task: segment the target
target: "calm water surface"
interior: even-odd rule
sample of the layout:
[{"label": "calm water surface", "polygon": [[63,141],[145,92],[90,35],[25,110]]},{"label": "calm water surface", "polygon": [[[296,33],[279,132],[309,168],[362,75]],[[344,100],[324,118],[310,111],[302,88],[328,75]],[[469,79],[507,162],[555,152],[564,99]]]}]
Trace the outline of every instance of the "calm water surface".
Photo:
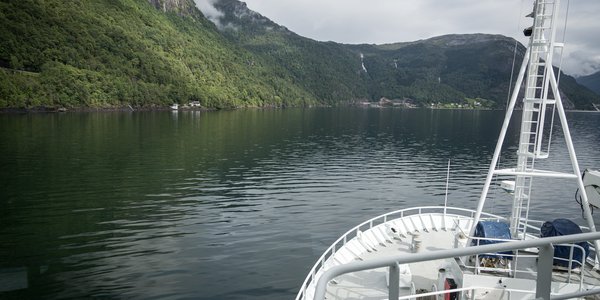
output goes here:
[{"label": "calm water surface", "polygon": [[[447,161],[451,159],[449,205],[475,208],[503,117],[503,112],[481,111],[362,109],[323,109],[255,110],[220,112],[142,112],[0,115],[0,298],[104,298],[293,299],[308,270],[326,247],[351,226],[380,213],[416,205],[438,205],[443,204]],[[534,184],[551,183],[536,194],[532,215],[539,218],[571,217],[582,224],[580,209],[573,202],[574,183],[537,180]],[[600,113],[569,113],[571,129],[582,168],[600,168]],[[506,212],[510,198],[494,188],[488,210],[498,213]],[[512,127],[501,164],[515,161],[516,132]],[[552,149],[558,157],[553,163],[569,170],[565,147],[555,142]],[[553,135],[554,141],[563,141],[560,127]]]}]

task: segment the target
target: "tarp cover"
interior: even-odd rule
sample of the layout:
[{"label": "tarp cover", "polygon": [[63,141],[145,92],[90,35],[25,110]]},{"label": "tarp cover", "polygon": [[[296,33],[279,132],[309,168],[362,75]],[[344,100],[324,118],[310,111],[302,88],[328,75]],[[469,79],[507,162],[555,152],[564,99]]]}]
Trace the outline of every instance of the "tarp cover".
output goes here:
[{"label": "tarp cover", "polygon": [[[508,224],[502,222],[490,221],[479,221],[476,227],[474,236],[478,238],[503,239],[510,240],[511,238],[510,230]],[[485,245],[499,243],[504,241],[491,240],[483,239],[472,239],[472,245]],[[507,251],[505,252],[501,252],[498,254],[512,254],[512,251]]]},{"label": "tarp cover", "polygon": [[[560,218],[553,221],[548,221],[543,224],[541,228],[541,237],[547,237],[568,235],[582,233],[582,232],[579,226],[570,220]],[[568,260],[570,255],[571,247],[567,246],[554,246],[554,265],[568,267],[569,263]],[[580,242],[575,244],[582,247],[585,251],[583,254],[580,248],[573,248],[573,259],[579,262],[579,264],[573,261],[572,268],[580,267],[584,260],[589,253],[589,246],[587,242]],[[556,259],[561,258],[563,259]]]}]

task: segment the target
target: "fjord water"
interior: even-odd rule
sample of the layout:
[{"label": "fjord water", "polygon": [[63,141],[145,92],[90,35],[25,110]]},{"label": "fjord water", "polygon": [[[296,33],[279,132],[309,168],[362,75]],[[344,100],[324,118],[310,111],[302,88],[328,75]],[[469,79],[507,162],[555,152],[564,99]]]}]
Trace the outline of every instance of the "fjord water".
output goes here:
[{"label": "fjord water", "polygon": [[[349,228],[366,219],[392,210],[421,205],[443,205],[447,162],[451,160],[448,205],[475,208],[503,117],[502,111],[417,110],[340,108],[257,110],[207,112],[133,112],[0,115],[0,298],[94,298],[293,299],[308,270],[326,247]],[[569,181],[537,180],[534,185],[551,184],[534,193],[533,216],[542,220],[566,216],[584,225],[578,205],[573,200],[575,185]],[[582,168],[600,168],[600,113],[569,113],[572,134]],[[553,133],[553,161],[539,161],[538,167],[554,164],[569,171],[567,151],[562,144],[560,125]],[[487,211],[505,213],[511,199],[495,187]],[[511,127],[501,164],[508,165],[515,161],[517,127]]]}]

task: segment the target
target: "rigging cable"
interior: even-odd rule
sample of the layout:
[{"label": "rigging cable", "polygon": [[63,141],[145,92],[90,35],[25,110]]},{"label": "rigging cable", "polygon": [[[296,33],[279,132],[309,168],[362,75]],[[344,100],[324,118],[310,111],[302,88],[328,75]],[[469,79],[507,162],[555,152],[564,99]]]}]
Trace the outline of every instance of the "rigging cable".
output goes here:
[{"label": "rigging cable", "polygon": [[[583,203],[582,202],[582,197],[580,194],[580,190],[578,187],[575,192],[575,201],[580,205],[582,213],[582,217],[585,219]],[[594,206],[590,204],[589,206],[591,211],[590,214],[593,214],[594,210]],[[582,181],[585,176],[585,170],[582,175]]]},{"label": "rigging cable", "polygon": [[[569,13],[570,4],[570,0],[567,0],[567,4],[564,23],[562,41],[563,46],[560,52],[560,57],[558,69],[558,77],[556,80],[557,84],[557,91],[560,95],[559,85],[561,77],[563,59],[564,47],[566,39],[567,26]],[[555,118],[556,110],[556,105],[553,105],[553,109],[551,121],[550,125],[550,129],[548,142],[548,146],[547,153],[551,152],[550,151],[550,147],[552,139],[552,135],[554,126],[553,126]],[[553,95],[555,100],[557,99],[557,95]]]},{"label": "rigging cable", "polygon": [[[510,77],[509,84],[509,86],[507,96],[506,108],[508,108],[509,103],[511,95],[512,87],[516,58],[517,51],[518,47],[518,42],[516,38],[515,40],[513,54],[513,58]],[[523,7],[523,1],[521,1],[519,16],[517,28],[517,32],[519,32],[521,27],[521,18]]]},{"label": "rigging cable", "polygon": [[[505,106],[507,110],[508,108],[512,91],[513,76],[514,76],[516,58],[518,46],[518,41],[515,37],[515,40],[513,50],[513,57],[510,76],[507,97],[507,101]],[[523,7],[524,0],[522,0],[520,6],[520,10],[518,16],[517,28],[517,32],[519,32],[521,28],[521,21],[522,17]],[[493,213],[495,213],[495,199],[497,195],[497,189],[494,189],[494,197],[490,199],[492,204],[491,211]],[[494,185],[497,185],[498,179],[498,175],[494,173],[493,181]],[[501,156],[499,156],[498,161],[495,167],[499,167],[501,160]]]},{"label": "rigging cable", "polygon": [[[569,20],[569,8],[571,5],[571,0],[567,0],[567,9],[565,15],[565,24],[563,28],[563,35],[562,42],[563,46],[560,51],[560,59],[558,63],[558,78],[556,78],[556,90],[560,95],[559,85],[560,87],[560,81],[562,70],[563,54],[565,50],[564,48],[565,42],[567,38],[567,23]],[[552,119],[550,125],[550,135],[548,138],[548,153],[550,153],[550,145],[552,141],[552,132],[554,128],[554,117],[556,113],[556,104],[552,108]],[[554,95],[554,99],[557,99],[556,95]]]},{"label": "rigging cable", "polygon": [[560,81],[562,69],[563,56],[564,48],[564,44],[566,40],[567,25],[568,21],[570,4],[570,0],[567,0],[567,5],[565,19],[563,31],[563,38],[562,40],[563,46],[561,49],[561,53],[558,70],[557,87],[558,88]]},{"label": "rigging cable", "polygon": [[[566,38],[568,18],[569,16],[570,0],[568,0],[567,3],[563,33],[562,42],[564,46]],[[582,216],[585,220],[583,203],[580,189],[578,187],[575,192],[575,201],[581,206]],[[565,47],[561,48],[561,53],[558,70],[557,87],[557,92],[561,77],[564,48]],[[593,214],[594,210],[594,205],[589,205],[591,211],[590,214]],[[550,139],[551,139],[552,135],[552,126],[550,132]],[[553,112],[552,121],[554,121],[554,110]],[[582,175],[582,180],[585,175],[585,171]],[[547,146],[550,147],[550,144]]]},{"label": "rigging cable", "polygon": [[508,108],[509,103],[511,96],[512,85],[513,79],[514,70],[516,58],[518,43],[519,42],[515,39],[513,55],[513,59],[512,64],[510,77],[509,84],[507,100],[505,107]]}]

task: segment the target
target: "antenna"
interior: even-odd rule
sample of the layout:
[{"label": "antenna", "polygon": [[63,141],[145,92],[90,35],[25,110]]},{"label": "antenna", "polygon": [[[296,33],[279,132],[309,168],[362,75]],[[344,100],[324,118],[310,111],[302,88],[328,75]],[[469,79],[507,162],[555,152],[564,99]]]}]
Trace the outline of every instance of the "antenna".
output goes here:
[{"label": "antenna", "polygon": [[447,173],[446,184],[445,191],[444,208],[444,216],[446,213],[447,202],[448,196],[448,189],[449,183],[450,165],[450,159],[448,160]]}]

